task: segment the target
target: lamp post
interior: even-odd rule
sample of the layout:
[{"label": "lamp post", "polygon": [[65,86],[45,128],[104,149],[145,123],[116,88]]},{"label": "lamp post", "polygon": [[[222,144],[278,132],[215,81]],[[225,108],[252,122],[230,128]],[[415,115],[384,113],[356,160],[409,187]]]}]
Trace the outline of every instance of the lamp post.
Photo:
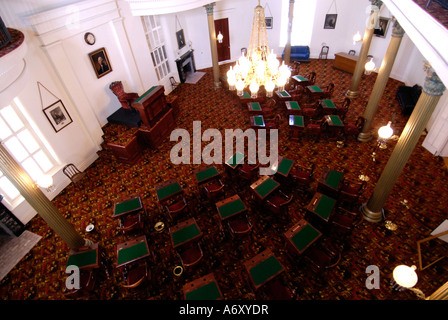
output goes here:
[{"label": "lamp post", "polygon": [[410,267],[405,265],[398,265],[393,271],[393,279],[391,280],[391,284],[393,289],[398,291],[409,290],[415,293],[419,299],[425,299],[425,295],[420,289],[414,288],[418,281],[418,277],[416,271],[416,266],[414,265]]},{"label": "lamp post", "polygon": [[380,127],[378,131],[378,136],[377,143],[372,153],[372,158],[375,163],[376,161],[376,152],[378,148],[382,149],[386,149],[387,147],[387,142],[389,138],[393,135],[393,130],[391,127],[391,122],[390,120],[386,126],[384,126]]},{"label": "lamp post", "polygon": [[375,64],[372,56],[368,56],[369,60],[366,62],[365,67],[365,75],[370,75],[372,71],[375,71]]}]

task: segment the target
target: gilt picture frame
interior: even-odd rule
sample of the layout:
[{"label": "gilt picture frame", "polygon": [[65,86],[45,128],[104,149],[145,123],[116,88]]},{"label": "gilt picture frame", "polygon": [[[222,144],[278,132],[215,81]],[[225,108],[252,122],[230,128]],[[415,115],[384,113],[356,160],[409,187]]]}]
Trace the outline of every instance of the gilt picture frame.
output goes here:
[{"label": "gilt picture frame", "polygon": [[379,27],[378,29],[374,29],[374,32],[375,36],[383,38],[385,38],[385,37],[387,33],[389,24],[391,19],[389,18],[383,17],[379,17]]},{"label": "gilt picture frame", "polygon": [[89,57],[93,68],[98,79],[99,78],[100,78],[111,72],[112,72],[112,67],[109,60],[106,50],[104,47],[89,53]]}]

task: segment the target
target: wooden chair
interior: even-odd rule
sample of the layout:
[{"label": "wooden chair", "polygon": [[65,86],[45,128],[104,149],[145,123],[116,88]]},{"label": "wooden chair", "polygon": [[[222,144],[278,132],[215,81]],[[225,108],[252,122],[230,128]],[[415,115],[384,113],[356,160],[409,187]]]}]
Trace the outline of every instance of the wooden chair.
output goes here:
[{"label": "wooden chair", "polygon": [[131,92],[128,93],[124,91],[123,85],[121,81],[113,81],[109,86],[110,89],[116,96],[124,109],[135,110],[132,106],[132,104],[135,100],[139,98],[139,96],[137,93]]},{"label": "wooden chair", "polygon": [[316,73],[313,71],[314,72],[310,72],[307,76],[306,78],[309,80],[309,85],[314,85],[316,80]]},{"label": "wooden chair", "polygon": [[181,198],[176,200],[170,204],[164,206],[166,212],[170,220],[173,222],[179,221],[181,219],[189,216],[189,209],[187,201],[183,195]]},{"label": "wooden chair", "polygon": [[144,223],[142,214],[138,213],[134,214],[129,214],[124,216],[120,218],[120,222],[119,231],[123,233],[124,235],[128,235],[141,232],[144,230]]},{"label": "wooden chair", "polygon": [[311,184],[313,181],[314,170],[315,166],[314,163],[312,164],[307,166],[301,165],[297,165],[291,170],[290,175],[291,180],[293,184],[293,186],[292,184],[293,190],[297,190],[301,192],[307,192],[310,190]]},{"label": "wooden chair", "polygon": [[285,83],[285,89],[290,95],[291,93],[291,92],[295,90],[296,86],[296,85],[293,81],[289,81],[286,85]]},{"label": "wooden chair", "polygon": [[201,247],[199,243],[197,242],[192,242],[194,243],[189,243],[189,244],[177,249],[176,251],[181,261],[184,268],[190,268],[196,265],[202,260],[203,256],[203,252]]},{"label": "wooden chair", "polygon": [[344,239],[353,232],[356,226],[357,226],[362,222],[363,218],[362,212],[358,210],[355,212],[350,211],[342,207],[337,207],[332,216],[330,220],[330,224],[331,234],[338,236],[340,238]]},{"label": "wooden chair", "polygon": [[290,195],[286,194],[285,192],[280,189],[278,189],[278,190],[268,197],[265,202],[268,210],[277,215],[281,215],[285,213],[285,211],[287,212],[289,204],[292,202],[293,198],[294,198],[292,194]]},{"label": "wooden chair", "polygon": [[290,92],[291,98],[292,101],[296,101],[300,104],[301,104],[307,100],[307,95],[305,90],[303,86],[297,85],[295,88],[295,89]]},{"label": "wooden chair", "polygon": [[291,72],[291,76],[298,75],[299,75],[300,62],[298,61],[292,61],[291,66],[290,64]]},{"label": "wooden chair", "polygon": [[329,46],[323,46],[321,49],[321,51],[319,55],[319,59],[327,59],[328,54],[329,50]]},{"label": "wooden chair", "polygon": [[225,193],[224,189],[225,185],[221,180],[222,179],[215,179],[210,182],[204,185],[203,189],[205,192],[206,197],[212,202],[215,203],[217,200],[225,195]]},{"label": "wooden chair", "polygon": [[316,142],[326,130],[328,126],[327,122],[322,119],[321,120],[313,121],[309,123],[306,127],[306,134],[309,138],[309,136],[314,136]]},{"label": "wooden chair", "polygon": [[79,289],[65,289],[64,295],[70,299],[90,299],[92,295],[98,298],[98,295],[94,291],[96,283],[96,278],[94,270],[80,270]]},{"label": "wooden chair", "polygon": [[326,269],[332,268],[339,264],[341,257],[341,250],[336,250],[333,246],[329,245],[323,246],[320,247],[316,246],[311,247],[306,251],[305,255],[305,259],[310,263],[312,267],[316,272],[320,272]]},{"label": "wooden chair", "polygon": [[308,104],[302,104],[302,114],[306,123],[310,122],[311,120],[315,120],[319,118],[321,114],[321,112],[320,107],[318,102],[314,102],[316,103]]},{"label": "wooden chair", "polygon": [[144,287],[151,278],[151,274],[147,263],[146,262],[142,263],[136,264],[123,269],[124,283],[122,286],[123,288],[135,291],[140,288]]},{"label": "wooden chair", "polygon": [[346,97],[343,102],[342,105],[336,105],[336,115],[337,115],[343,120],[344,120],[349,108],[351,101],[350,99]]},{"label": "wooden chair", "polygon": [[344,130],[343,130],[345,138],[352,137],[353,137],[356,139],[358,136],[362,131],[366,120],[364,117],[360,116],[359,116],[354,124],[345,124],[344,126]]},{"label": "wooden chair", "polygon": [[266,283],[260,288],[259,293],[260,299],[265,300],[293,300],[295,297],[295,295],[290,288],[287,287],[283,282],[281,278],[274,278]]},{"label": "wooden chair", "polygon": [[174,77],[171,76],[169,79],[170,79],[170,82],[173,90],[177,88],[181,83],[176,81],[174,78]]},{"label": "wooden chair", "polygon": [[280,122],[282,117],[281,116],[280,114],[276,114],[273,118],[265,119],[265,128],[267,131],[267,135],[269,135],[270,129],[279,129]]},{"label": "wooden chair", "polygon": [[235,237],[247,234],[251,231],[252,227],[252,225],[249,219],[246,214],[238,214],[233,217],[227,219],[227,225],[229,229],[232,236],[233,237]]},{"label": "wooden chair", "polygon": [[73,183],[77,183],[78,182],[85,176],[85,172],[81,172],[74,164],[70,163],[65,166],[64,165],[63,172]]},{"label": "wooden chair", "polygon": [[259,168],[259,164],[242,164],[240,168],[238,170],[238,174],[240,178],[249,183],[252,183],[255,178],[257,178],[257,169]]},{"label": "wooden chair", "polygon": [[357,203],[359,199],[359,197],[363,194],[366,189],[367,185],[367,181],[358,181],[347,179],[345,178],[343,181],[338,193],[338,198],[337,200],[341,203],[346,203],[349,205],[353,205]]},{"label": "wooden chair", "polygon": [[330,83],[325,89],[321,95],[322,99],[331,99],[334,91],[334,83]]}]

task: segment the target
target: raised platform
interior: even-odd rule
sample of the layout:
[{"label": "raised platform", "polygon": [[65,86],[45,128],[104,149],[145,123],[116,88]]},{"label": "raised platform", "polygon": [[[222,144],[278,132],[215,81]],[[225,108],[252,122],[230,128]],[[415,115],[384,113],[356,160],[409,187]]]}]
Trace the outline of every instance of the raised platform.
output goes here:
[{"label": "raised platform", "polygon": [[133,127],[140,127],[140,126],[142,122],[141,117],[139,112],[135,110],[131,110],[122,108],[119,108],[119,109],[107,118],[108,122],[111,123]]}]

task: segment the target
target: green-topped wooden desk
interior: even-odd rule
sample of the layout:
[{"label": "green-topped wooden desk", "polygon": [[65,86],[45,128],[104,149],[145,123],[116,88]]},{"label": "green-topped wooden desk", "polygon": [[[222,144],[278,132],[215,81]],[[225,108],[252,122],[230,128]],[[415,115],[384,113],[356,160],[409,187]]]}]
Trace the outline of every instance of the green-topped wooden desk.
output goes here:
[{"label": "green-topped wooden desk", "polygon": [[159,203],[163,203],[175,197],[180,194],[183,194],[183,190],[176,178],[171,180],[167,181],[160,184],[156,186],[156,192]]},{"label": "green-topped wooden desk", "polygon": [[136,238],[117,245],[117,267],[121,267],[142,259],[146,258],[150,256],[150,252],[147,241],[146,236],[141,236]]},{"label": "green-topped wooden desk", "polygon": [[226,166],[227,166],[233,169],[237,169],[235,168],[240,164],[244,162],[245,156],[244,154],[237,152],[234,155],[225,162]]},{"label": "green-topped wooden desk", "polygon": [[300,115],[289,115],[289,120],[288,124],[289,124],[290,135],[292,139],[297,139],[299,138],[299,134],[305,130],[305,126],[304,117]]},{"label": "green-topped wooden desk", "polygon": [[246,158],[244,154],[237,152],[225,161],[225,170],[230,177],[235,177],[238,173],[237,168],[240,164],[244,163],[245,158]]},{"label": "green-topped wooden desk", "polygon": [[322,90],[319,86],[315,85],[308,85],[310,86],[306,86],[306,90],[307,89],[309,94],[311,94],[311,96],[315,98],[319,98],[323,95],[323,91]]},{"label": "green-topped wooden desk", "polygon": [[199,185],[211,180],[220,176],[219,172],[215,166],[208,166],[204,167],[201,167],[196,169],[194,172],[197,184]]},{"label": "green-topped wooden desk", "polygon": [[293,226],[287,231],[284,233],[287,243],[289,247],[300,255],[310,246],[317,240],[321,237],[322,233],[311,225],[311,224],[304,219],[303,219]]},{"label": "green-topped wooden desk", "polygon": [[300,115],[302,114],[302,110],[300,107],[300,106],[297,101],[285,101],[285,105],[287,110],[287,114],[290,115]]},{"label": "green-topped wooden desk", "polygon": [[247,103],[248,110],[250,115],[255,115],[262,114],[263,111],[262,110],[261,106],[259,102],[251,102]]},{"label": "green-topped wooden desk", "polygon": [[268,176],[263,176],[258,180],[251,185],[250,187],[253,191],[258,199],[263,200],[273,192],[279,188],[280,185],[281,184]]},{"label": "green-topped wooden desk", "polygon": [[286,90],[280,91],[276,90],[275,93],[275,99],[278,103],[287,101],[291,100],[291,96]]},{"label": "green-topped wooden desk", "polygon": [[283,157],[279,155],[278,160],[278,165],[276,174],[286,177],[288,176],[294,164],[294,161]]},{"label": "green-topped wooden desk", "polygon": [[307,79],[307,78],[300,75],[296,75],[291,78],[296,81],[298,85],[304,86],[308,86],[310,83],[309,84],[309,79]]},{"label": "green-topped wooden desk", "polygon": [[216,203],[216,206],[221,219],[222,220],[228,219],[229,218],[237,214],[242,213],[247,211],[247,207],[246,206],[242,200],[237,194],[233,196],[225,199]]},{"label": "green-topped wooden desk", "polygon": [[291,96],[286,90],[280,91],[276,90],[278,91],[275,91],[275,92],[277,96],[278,97],[282,99],[291,98]]},{"label": "green-topped wooden desk", "polygon": [[307,206],[306,209],[310,212],[316,215],[325,222],[328,222],[336,204],[336,200],[332,198],[318,192],[313,196],[313,197]]},{"label": "green-topped wooden desk", "polygon": [[98,243],[95,243],[85,250],[80,251],[70,250],[69,257],[67,262],[67,266],[74,265],[81,269],[92,269],[99,268],[99,256]]},{"label": "green-topped wooden desk", "polygon": [[259,94],[257,98],[252,98],[250,93],[246,91],[243,91],[243,95],[242,96],[238,96],[240,100],[242,107],[245,108],[247,104],[247,103],[254,102],[261,102],[263,101],[263,97],[260,95]]},{"label": "green-topped wooden desk", "polygon": [[213,272],[202,277],[185,284],[183,287],[184,299],[187,300],[219,300],[223,298],[221,291],[215,278]]},{"label": "green-topped wooden desk", "polygon": [[342,137],[343,135],[344,124],[341,118],[337,115],[325,115],[324,118],[325,118],[328,125],[328,133],[329,137],[336,138]]},{"label": "green-topped wooden desk", "polygon": [[260,129],[265,128],[265,123],[264,119],[262,115],[258,115],[254,116],[250,116],[250,124],[251,128],[256,129]]},{"label": "green-topped wooden desk", "polygon": [[114,203],[114,212],[113,217],[115,218],[120,217],[127,214],[134,213],[143,209],[141,198],[138,196],[124,200],[120,200]]},{"label": "green-topped wooden desk", "polygon": [[169,229],[170,234],[172,243],[174,248],[178,247],[199,239],[203,235],[195,219],[194,218],[190,218],[179,223]]},{"label": "green-topped wooden desk", "polygon": [[324,99],[320,102],[323,111],[325,115],[332,115],[336,114],[337,110],[336,106],[332,100],[330,99]]},{"label": "green-topped wooden desk", "polygon": [[245,267],[256,290],[258,289],[266,283],[281,274],[285,270],[283,266],[279,261],[274,255],[270,249],[267,249],[262,252],[254,257],[244,262]]},{"label": "green-topped wooden desk", "polygon": [[337,115],[326,115],[325,118],[327,122],[329,127],[342,127],[344,126],[343,122],[339,116]]},{"label": "green-topped wooden desk", "polygon": [[317,190],[319,192],[335,198],[339,197],[338,196],[339,190],[342,184],[343,180],[343,173],[332,169],[326,168],[323,172],[318,181]]}]

